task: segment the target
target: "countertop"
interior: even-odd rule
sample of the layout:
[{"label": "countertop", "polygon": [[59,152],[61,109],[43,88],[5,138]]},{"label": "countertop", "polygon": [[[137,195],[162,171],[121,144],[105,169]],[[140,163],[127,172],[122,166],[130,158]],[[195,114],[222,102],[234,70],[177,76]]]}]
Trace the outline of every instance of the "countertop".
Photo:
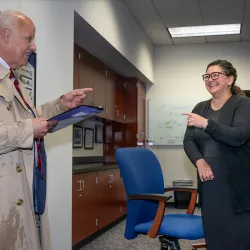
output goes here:
[{"label": "countertop", "polygon": [[75,165],[73,165],[72,170],[72,174],[79,174],[92,172],[106,170],[111,169],[115,169],[119,167],[115,164],[105,165],[102,163],[94,163],[92,164]]}]

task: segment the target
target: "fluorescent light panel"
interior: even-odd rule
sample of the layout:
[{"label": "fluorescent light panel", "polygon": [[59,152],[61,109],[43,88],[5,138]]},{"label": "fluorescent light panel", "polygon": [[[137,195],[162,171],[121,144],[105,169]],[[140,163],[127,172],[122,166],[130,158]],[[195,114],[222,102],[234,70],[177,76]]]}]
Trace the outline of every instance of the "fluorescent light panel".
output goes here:
[{"label": "fluorescent light panel", "polygon": [[170,33],[172,37],[183,37],[202,36],[220,35],[239,34],[240,34],[241,24],[224,24],[222,25],[212,25],[200,26],[184,27],[168,28]]}]

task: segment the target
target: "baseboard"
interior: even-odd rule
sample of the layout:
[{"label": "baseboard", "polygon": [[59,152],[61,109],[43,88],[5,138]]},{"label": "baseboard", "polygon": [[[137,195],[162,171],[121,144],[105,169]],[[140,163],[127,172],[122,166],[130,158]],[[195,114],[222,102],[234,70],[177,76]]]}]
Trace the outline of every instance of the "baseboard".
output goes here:
[{"label": "baseboard", "polygon": [[71,250],[77,250],[81,249],[81,248],[89,243],[104,233],[119,223],[126,218],[126,214],[124,214],[124,215],[117,219],[113,222],[103,228],[86,238],[79,242],[71,248],[73,249]]}]

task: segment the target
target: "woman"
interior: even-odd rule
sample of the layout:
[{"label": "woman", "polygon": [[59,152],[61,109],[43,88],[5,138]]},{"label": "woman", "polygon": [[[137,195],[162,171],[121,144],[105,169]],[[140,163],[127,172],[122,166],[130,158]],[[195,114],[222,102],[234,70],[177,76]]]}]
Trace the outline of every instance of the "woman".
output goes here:
[{"label": "woman", "polygon": [[218,60],[211,63],[207,66],[206,74],[202,76],[208,91],[212,96],[210,100],[199,103],[193,110],[192,113],[182,113],[187,116],[188,124],[184,139],[184,149],[188,157],[197,168],[198,176],[198,185],[205,237],[208,250],[250,250],[250,99],[244,96],[244,92],[240,88],[235,85],[237,74],[236,70],[231,63],[225,60]]}]

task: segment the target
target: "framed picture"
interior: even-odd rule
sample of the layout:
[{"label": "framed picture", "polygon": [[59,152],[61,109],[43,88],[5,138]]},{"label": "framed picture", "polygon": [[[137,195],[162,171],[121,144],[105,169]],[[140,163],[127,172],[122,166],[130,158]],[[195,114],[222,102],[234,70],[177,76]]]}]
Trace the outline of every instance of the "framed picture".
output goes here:
[{"label": "framed picture", "polygon": [[99,143],[103,143],[103,126],[101,125],[97,125],[96,123],[95,128],[95,142]]},{"label": "framed picture", "polygon": [[37,63],[36,58],[37,56],[35,52],[31,53],[28,60],[28,64],[25,66],[23,66],[15,70],[14,73],[18,81],[23,83],[29,95],[35,106],[36,106],[36,65]]},{"label": "framed picture", "polygon": [[73,127],[73,148],[79,148],[83,147],[83,129],[82,127],[74,126]]},{"label": "framed picture", "polygon": [[94,147],[94,129],[88,128],[84,128],[84,149],[93,149]]}]

